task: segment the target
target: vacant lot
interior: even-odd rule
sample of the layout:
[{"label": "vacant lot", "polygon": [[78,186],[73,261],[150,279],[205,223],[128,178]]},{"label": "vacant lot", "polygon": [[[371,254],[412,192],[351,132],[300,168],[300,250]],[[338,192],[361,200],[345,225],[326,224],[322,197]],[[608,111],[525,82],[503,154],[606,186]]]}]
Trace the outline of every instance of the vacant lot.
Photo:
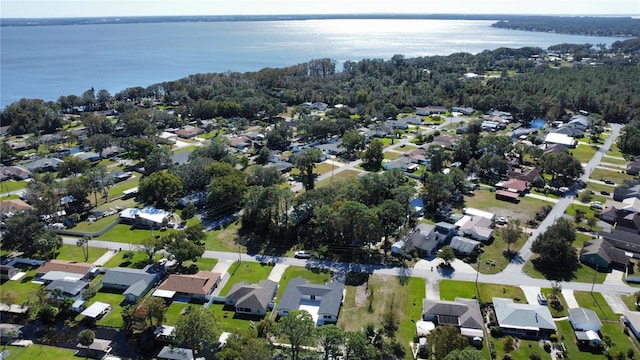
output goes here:
[{"label": "vacant lot", "polygon": [[[526,303],[526,299],[521,289],[515,286],[511,286],[485,283],[478,283],[478,289],[480,296],[480,301],[484,303],[487,302],[491,302],[493,297],[510,298],[517,302]],[[473,282],[450,280],[441,280],[439,284],[440,292],[440,296],[442,300],[448,300],[453,301],[456,297],[469,298],[476,298],[476,284]]]},{"label": "vacant lot", "polygon": [[251,262],[244,262],[242,263],[236,262],[231,265],[228,272],[232,275],[220,293],[221,296],[225,296],[233,285],[240,282],[245,281],[251,284],[255,284],[262,280],[267,279],[273,267],[267,265],[263,265],[259,263]]},{"label": "vacant lot", "polygon": [[464,207],[470,207],[495,213],[498,216],[504,216],[514,218],[519,218],[525,221],[534,218],[536,212],[543,206],[545,202],[541,200],[525,197],[520,198],[520,202],[516,204],[514,203],[498,200],[495,197],[495,192],[483,189],[476,190],[473,196],[465,196],[464,199],[465,200]]}]

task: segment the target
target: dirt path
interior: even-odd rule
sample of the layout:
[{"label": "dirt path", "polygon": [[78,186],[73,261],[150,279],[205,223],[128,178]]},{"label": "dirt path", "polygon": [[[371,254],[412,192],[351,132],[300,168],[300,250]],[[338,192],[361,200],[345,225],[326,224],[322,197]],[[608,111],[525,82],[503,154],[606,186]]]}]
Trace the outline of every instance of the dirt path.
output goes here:
[{"label": "dirt path", "polygon": [[361,307],[365,305],[367,296],[366,295],[368,286],[366,282],[356,288],[355,301],[355,306],[357,307]]}]

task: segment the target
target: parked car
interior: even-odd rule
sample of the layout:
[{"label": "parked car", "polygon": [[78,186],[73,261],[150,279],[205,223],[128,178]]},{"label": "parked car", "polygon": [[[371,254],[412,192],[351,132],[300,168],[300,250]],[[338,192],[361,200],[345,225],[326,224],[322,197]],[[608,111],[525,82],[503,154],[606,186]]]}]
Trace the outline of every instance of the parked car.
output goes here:
[{"label": "parked car", "polygon": [[509,223],[509,222],[508,218],[504,217],[499,217],[497,220],[498,224],[504,225]]},{"label": "parked car", "polygon": [[537,297],[538,301],[540,305],[547,305],[547,299],[545,295],[543,293],[539,293]]},{"label": "parked car", "polygon": [[308,252],[304,251],[296,251],[294,255],[295,258],[302,259],[309,259],[311,256],[312,255]]},{"label": "parked car", "polygon": [[598,210],[602,209],[602,203],[597,201],[593,201],[590,203],[590,207],[593,209],[598,209]]},{"label": "parked car", "polygon": [[615,185],[615,183],[611,180],[605,180],[604,183],[610,185]]},{"label": "parked car", "polygon": [[600,194],[605,196],[609,196],[610,194],[611,193],[605,190],[601,190],[603,191],[600,191]]}]

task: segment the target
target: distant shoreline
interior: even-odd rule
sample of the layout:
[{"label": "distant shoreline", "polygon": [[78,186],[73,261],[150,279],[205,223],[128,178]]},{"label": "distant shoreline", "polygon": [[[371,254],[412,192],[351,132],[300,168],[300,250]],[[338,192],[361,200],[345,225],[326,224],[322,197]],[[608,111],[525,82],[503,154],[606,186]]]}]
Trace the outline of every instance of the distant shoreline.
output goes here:
[{"label": "distant shoreline", "polygon": [[[388,14],[314,14],[288,15],[208,15],[186,16],[165,16],[95,17],[44,18],[8,18],[0,19],[0,27],[9,26],[38,26],[63,25],[123,24],[144,23],[180,22],[221,22],[244,21],[289,21],[312,20],[353,19],[391,19],[396,20],[400,19],[433,20],[480,20],[505,21],[532,18],[566,18],[569,16],[516,15],[490,14]],[[582,16],[578,18],[612,18],[619,19],[624,18],[633,19],[629,16]]]}]

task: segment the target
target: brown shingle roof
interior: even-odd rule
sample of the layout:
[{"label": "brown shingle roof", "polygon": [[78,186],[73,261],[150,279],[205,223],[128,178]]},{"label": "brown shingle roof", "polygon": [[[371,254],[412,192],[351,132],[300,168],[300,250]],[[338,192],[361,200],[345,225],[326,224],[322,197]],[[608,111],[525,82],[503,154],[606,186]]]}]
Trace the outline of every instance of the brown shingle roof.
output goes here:
[{"label": "brown shingle roof", "polygon": [[41,274],[45,274],[51,271],[58,271],[79,274],[84,275],[89,272],[90,269],[94,267],[94,265],[86,263],[82,263],[66,261],[62,260],[51,260],[46,262],[38,268],[37,273]]},{"label": "brown shingle roof", "polygon": [[184,275],[172,274],[157,288],[160,290],[174,291],[188,294],[207,295],[211,293],[213,289],[217,284],[220,278],[220,274],[204,271],[199,271],[198,273],[191,275]]}]

